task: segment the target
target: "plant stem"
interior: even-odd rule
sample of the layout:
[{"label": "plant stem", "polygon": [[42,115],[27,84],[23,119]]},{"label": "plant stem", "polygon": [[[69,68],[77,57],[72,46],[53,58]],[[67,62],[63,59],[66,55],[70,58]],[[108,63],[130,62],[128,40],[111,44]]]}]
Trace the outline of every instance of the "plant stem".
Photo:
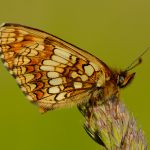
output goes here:
[{"label": "plant stem", "polygon": [[147,150],[147,144],[144,137],[142,130],[137,128],[136,121],[133,116],[131,117],[128,112],[124,105],[119,101],[107,101],[107,102],[95,106],[91,106],[91,105],[87,103],[85,104],[79,105],[78,108],[85,118],[86,122],[85,120],[84,128],[91,138],[99,144],[103,146],[106,150]]}]

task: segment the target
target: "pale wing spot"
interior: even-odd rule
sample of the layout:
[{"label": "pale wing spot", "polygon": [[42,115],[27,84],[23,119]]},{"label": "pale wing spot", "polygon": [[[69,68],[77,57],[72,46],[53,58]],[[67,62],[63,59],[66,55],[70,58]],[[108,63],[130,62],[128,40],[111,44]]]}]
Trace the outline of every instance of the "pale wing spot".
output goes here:
[{"label": "pale wing spot", "polygon": [[19,53],[20,54],[26,56],[26,55],[29,56],[34,56],[38,55],[38,52],[36,50],[29,48],[22,48]]},{"label": "pale wing spot", "polygon": [[71,54],[62,49],[57,49],[57,47],[54,51],[55,54],[59,56],[67,59],[68,60],[70,59],[68,58],[72,55]]},{"label": "pale wing spot", "polygon": [[67,65],[69,66],[73,66],[73,64],[69,62]]},{"label": "pale wing spot", "polygon": [[2,44],[9,44],[15,41],[15,38],[2,38],[1,40]]},{"label": "pale wing spot", "polygon": [[23,87],[22,85],[21,89],[22,91],[28,93],[26,92],[31,92],[30,86],[26,85]]},{"label": "pale wing spot", "polygon": [[[37,43],[33,43],[33,45],[29,46],[30,49],[34,49],[39,45]],[[36,48],[36,50],[37,50],[37,49]]]},{"label": "pale wing spot", "polygon": [[104,72],[99,72],[99,78],[97,82],[97,87],[100,87],[105,84],[105,80],[106,81]]},{"label": "pale wing spot", "polygon": [[43,63],[45,65],[53,66],[57,66],[61,64],[55,61],[49,60],[44,60]]},{"label": "pale wing spot", "polygon": [[31,50],[29,54],[26,56],[34,56],[38,55],[38,52],[35,50]]},{"label": "pale wing spot", "polygon": [[91,76],[94,72],[94,68],[90,65],[86,65],[88,66],[84,66],[85,73],[89,76]]},{"label": "pale wing spot", "polygon": [[93,69],[94,67],[95,71],[99,71],[100,70],[97,64],[96,64],[92,62],[89,63],[93,66]]},{"label": "pale wing spot", "polygon": [[26,71],[26,67],[22,66],[18,67],[13,69],[13,73],[16,75],[20,75],[25,73]]},{"label": "pale wing spot", "polygon": [[44,38],[35,37],[34,36],[32,40],[37,41],[35,42],[43,43],[44,42]]},{"label": "pale wing spot", "polygon": [[44,50],[45,46],[44,48],[44,45],[38,45],[35,49],[40,51]]},{"label": "pale wing spot", "polygon": [[82,88],[82,83],[80,82],[74,82],[74,87],[75,89]]},{"label": "pale wing spot", "polygon": [[19,66],[23,64],[23,57],[19,56],[21,57],[17,57],[14,61],[15,64]]},{"label": "pale wing spot", "polygon": [[30,89],[29,90],[28,92],[32,91],[36,88],[36,84],[27,83],[29,84],[26,85],[28,85]]},{"label": "pale wing spot", "polygon": [[40,69],[44,71],[55,71],[55,68],[52,66],[41,66]]},{"label": "pale wing spot", "polygon": [[56,78],[60,76],[61,75],[57,72],[48,72],[47,75],[49,78]]},{"label": "pale wing spot", "polygon": [[23,84],[28,82],[32,80],[33,78],[34,80],[34,75],[32,74],[27,74],[23,75],[16,77],[16,79],[19,84]]},{"label": "pale wing spot", "polygon": [[105,81],[105,79],[106,78],[102,77],[97,81],[97,87],[102,87],[100,86],[104,85]]},{"label": "pale wing spot", "polygon": [[18,30],[19,32],[20,33],[24,35],[30,34],[29,33],[23,30]]},{"label": "pale wing spot", "polygon": [[3,32],[1,36],[2,38],[7,37],[5,38],[9,37],[7,38],[12,37],[16,36],[16,34],[15,33]]},{"label": "pale wing spot", "polygon": [[4,53],[6,59],[8,59],[12,57],[13,57],[14,53],[15,52],[6,52],[8,53]]},{"label": "pale wing spot", "polygon": [[26,67],[22,66],[21,67],[20,71],[21,69],[20,74],[24,74],[26,71]]},{"label": "pale wing spot", "polygon": [[64,85],[60,85],[59,87],[61,91],[64,90]]},{"label": "pale wing spot", "polygon": [[14,52],[9,52],[8,51],[9,57],[12,57],[14,54]]},{"label": "pale wing spot", "polygon": [[4,66],[9,67],[8,63],[6,62],[4,62]]},{"label": "pale wing spot", "polygon": [[83,81],[87,81],[88,80],[88,76],[86,75],[81,75],[81,80]]},{"label": "pale wing spot", "polygon": [[4,22],[0,24],[0,31],[4,30],[6,27],[3,26],[7,23],[5,23]]},{"label": "pale wing spot", "polygon": [[78,76],[77,72],[72,72],[71,77],[73,78],[77,78],[79,75]]},{"label": "pale wing spot", "polygon": [[26,79],[26,82],[28,82],[32,80],[33,78],[34,80],[34,75],[32,74],[24,74],[24,78]]},{"label": "pale wing spot", "polygon": [[23,41],[24,37],[17,37],[16,40],[18,42]]},{"label": "pale wing spot", "polygon": [[61,57],[54,55],[52,55],[52,60],[56,61],[60,63],[67,64],[69,62]]},{"label": "pale wing spot", "polygon": [[16,76],[18,74],[18,70],[19,69],[15,68],[14,67],[13,72]]},{"label": "pale wing spot", "polygon": [[22,55],[27,55],[30,51],[30,49],[28,48],[22,48],[21,50],[20,48],[19,54]]},{"label": "pale wing spot", "polygon": [[52,85],[58,85],[66,83],[66,78],[64,77],[58,77],[60,78],[55,78],[50,80],[49,83]]},{"label": "pale wing spot", "polygon": [[78,72],[72,72],[71,77],[74,78],[80,77],[82,81],[87,81],[88,80],[88,76],[86,75],[80,75],[76,73]]},{"label": "pale wing spot", "polygon": [[9,72],[12,76],[13,72],[11,69]]},{"label": "pale wing spot", "polygon": [[27,88],[23,87],[21,87],[21,89],[23,92],[27,92],[28,91]]},{"label": "pale wing spot", "polygon": [[0,57],[3,59],[4,59],[4,55],[2,53]]},{"label": "pale wing spot", "polygon": [[28,64],[30,61],[30,59],[24,56],[21,56],[16,58],[15,57],[14,64],[19,66],[22,65]]},{"label": "pale wing spot", "polygon": [[20,78],[21,77],[16,77],[16,80],[18,84],[21,84],[22,82]]},{"label": "pale wing spot", "polygon": [[67,92],[63,92],[59,94],[58,94],[56,98],[56,100],[62,100],[66,98],[65,95],[66,97]]},{"label": "pale wing spot", "polygon": [[2,38],[5,38],[3,37],[8,38],[9,33],[2,32],[1,35]]},{"label": "pale wing spot", "polygon": [[4,32],[14,32],[15,30],[16,29],[7,28],[3,27],[2,30],[4,30]]},{"label": "pale wing spot", "polygon": [[14,33],[9,33],[9,37],[13,37],[17,35]]},{"label": "pale wing spot", "polygon": [[31,60],[27,57],[23,57],[23,64],[22,65],[28,64],[30,61]]},{"label": "pale wing spot", "polygon": [[10,47],[7,45],[2,45],[0,51],[1,51],[5,52],[9,50]]},{"label": "pale wing spot", "polygon": [[77,57],[73,55],[71,57],[71,61],[74,65],[76,63],[77,59]]},{"label": "pale wing spot", "polygon": [[30,96],[28,95],[26,96],[28,100],[33,101],[33,98]]},{"label": "pale wing spot", "polygon": [[7,44],[15,41],[17,39],[13,38],[11,38],[11,37],[7,39]]},{"label": "pale wing spot", "polygon": [[15,57],[14,64],[17,65],[18,64],[19,58],[18,56],[16,59]]},{"label": "pale wing spot", "polygon": [[59,85],[63,83],[63,79],[61,78],[54,78],[56,79],[52,79],[48,82],[52,85]]},{"label": "pale wing spot", "polygon": [[58,86],[53,86],[55,87],[50,87],[49,89],[49,93],[59,93],[60,91],[60,90]]}]

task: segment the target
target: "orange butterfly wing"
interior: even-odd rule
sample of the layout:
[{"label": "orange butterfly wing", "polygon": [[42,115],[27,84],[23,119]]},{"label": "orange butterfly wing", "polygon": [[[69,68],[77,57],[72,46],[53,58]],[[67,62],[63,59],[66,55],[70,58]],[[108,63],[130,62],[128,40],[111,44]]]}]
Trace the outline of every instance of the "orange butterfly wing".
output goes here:
[{"label": "orange butterfly wing", "polygon": [[56,37],[52,35],[42,31],[28,27],[16,24],[11,24],[7,23],[0,27],[0,55],[5,65],[9,71],[15,78],[20,87],[30,101],[35,103],[45,110],[47,110],[65,106],[89,100],[90,97],[93,90],[96,85],[100,76],[102,79],[102,84],[105,77],[104,71],[105,67],[100,60],[86,52]]}]

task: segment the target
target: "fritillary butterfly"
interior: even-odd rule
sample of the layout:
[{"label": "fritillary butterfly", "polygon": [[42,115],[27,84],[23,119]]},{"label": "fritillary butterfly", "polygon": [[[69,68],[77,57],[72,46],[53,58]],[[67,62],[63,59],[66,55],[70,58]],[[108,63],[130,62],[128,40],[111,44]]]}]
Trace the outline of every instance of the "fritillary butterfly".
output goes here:
[{"label": "fritillary butterfly", "polygon": [[38,105],[43,112],[49,110],[66,106],[74,104],[80,104],[86,102],[90,99],[94,101],[99,100],[105,101],[113,98],[119,95],[119,89],[127,85],[134,77],[134,73],[130,74],[129,75],[127,71],[119,72],[111,70],[105,63],[87,52],[57,37],[43,31],[29,27],[17,24],[7,23],[0,26],[0,56],[3,62],[6,67],[16,80],[20,88],[30,101]]}]

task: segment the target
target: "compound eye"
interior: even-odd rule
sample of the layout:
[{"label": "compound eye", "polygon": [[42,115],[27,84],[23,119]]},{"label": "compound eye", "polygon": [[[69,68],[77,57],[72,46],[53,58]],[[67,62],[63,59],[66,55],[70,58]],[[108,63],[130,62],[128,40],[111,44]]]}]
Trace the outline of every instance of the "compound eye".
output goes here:
[{"label": "compound eye", "polygon": [[118,78],[118,86],[121,88],[125,87],[133,80],[135,73],[130,74],[126,74],[124,73],[123,75],[123,73],[119,75]]},{"label": "compound eye", "polygon": [[119,77],[119,82],[120,84],[124,83],[125,78],[122,76]]},{"label": "compound eye", "polygon": [[122,87],[125,81],[125,77],[123,75],[119,75],[118,78],[118,86],[121,87]]}]

